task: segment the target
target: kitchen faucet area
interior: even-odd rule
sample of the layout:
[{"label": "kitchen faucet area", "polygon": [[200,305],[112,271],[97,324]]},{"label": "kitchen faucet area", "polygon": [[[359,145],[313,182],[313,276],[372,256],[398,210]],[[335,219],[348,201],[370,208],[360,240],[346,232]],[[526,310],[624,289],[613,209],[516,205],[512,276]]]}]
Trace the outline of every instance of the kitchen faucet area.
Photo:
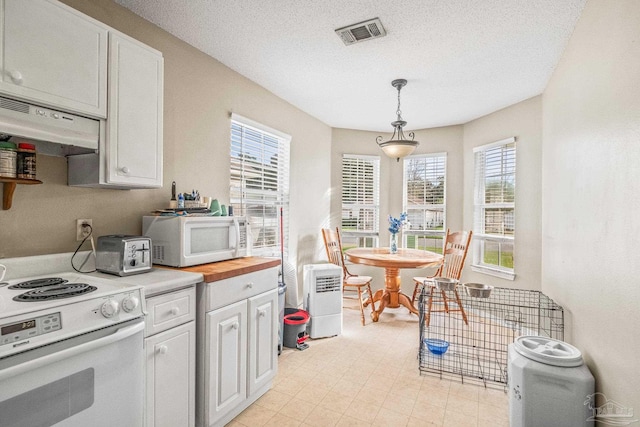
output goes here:
[{"label": "kitchen faucet area", "polygon": [[82,427],[425,426],[640,426],[640,375],[638,368],[640,311],[635,224],[640,211],[635,182],[640,182],[640,2],[633,0],[506,0],[431,2],[226,2],[222,0],[0,0],[0,427]]}]

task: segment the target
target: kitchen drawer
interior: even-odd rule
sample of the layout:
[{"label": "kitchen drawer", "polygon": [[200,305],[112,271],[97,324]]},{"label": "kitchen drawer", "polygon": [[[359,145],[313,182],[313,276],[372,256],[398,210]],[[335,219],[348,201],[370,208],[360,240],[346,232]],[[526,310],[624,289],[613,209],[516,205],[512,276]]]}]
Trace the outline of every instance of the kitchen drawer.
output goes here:
[{"label": "kitchen drawer", "polygon": [[195,307],[196,296],[195,287],[190,288],[145,299],[148,313],[145,322],[145,336],[150,336],[195,319],[196,312]]},{"label": "kitchen drawer", "polygon": [[204,284],[206,286],[207,302],[206,312],[240,301],[265,292],[277,288],[278,284],[278,268],[267,269],[245,274],[227,279]]}]

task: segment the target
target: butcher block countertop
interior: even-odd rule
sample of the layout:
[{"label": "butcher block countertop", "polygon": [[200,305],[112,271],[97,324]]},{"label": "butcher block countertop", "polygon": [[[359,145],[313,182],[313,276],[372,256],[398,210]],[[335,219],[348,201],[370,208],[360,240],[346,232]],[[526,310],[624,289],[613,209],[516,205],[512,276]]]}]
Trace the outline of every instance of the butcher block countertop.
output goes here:
[{"label": "butcher block countertop", "polygon": [[204,282],[213,282],[253,272],[279,266],[281,262],[278,258],[250,257],[245,257],[236,259],[182,268],[178,270],[189,272],[198,273],[202,274],[204,278]]}]

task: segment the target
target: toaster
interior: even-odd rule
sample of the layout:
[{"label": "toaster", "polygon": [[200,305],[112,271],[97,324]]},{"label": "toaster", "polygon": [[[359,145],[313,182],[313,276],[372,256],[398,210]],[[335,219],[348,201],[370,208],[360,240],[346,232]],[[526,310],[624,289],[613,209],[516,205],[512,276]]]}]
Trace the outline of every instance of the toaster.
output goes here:
[{"label": "toaster", "polygon": [[151,239],[143,236],[120,235],[99,236],[97,240],[96,257],[96,270],[105,273],[121,276],[125,276],[143,273],[151,271],[152,265],[151,252]]}]

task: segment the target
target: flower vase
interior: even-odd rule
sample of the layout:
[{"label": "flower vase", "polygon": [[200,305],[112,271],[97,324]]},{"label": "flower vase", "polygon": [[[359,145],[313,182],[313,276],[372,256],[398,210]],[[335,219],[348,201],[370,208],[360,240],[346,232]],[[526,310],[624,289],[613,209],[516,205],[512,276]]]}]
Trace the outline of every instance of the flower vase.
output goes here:
[{"label": "flower vase", "polygon": [[398,252],[397,239],[397,235],[396,233],[392,233],[391,235],[390,244],[390,254],[395,254]]}]

